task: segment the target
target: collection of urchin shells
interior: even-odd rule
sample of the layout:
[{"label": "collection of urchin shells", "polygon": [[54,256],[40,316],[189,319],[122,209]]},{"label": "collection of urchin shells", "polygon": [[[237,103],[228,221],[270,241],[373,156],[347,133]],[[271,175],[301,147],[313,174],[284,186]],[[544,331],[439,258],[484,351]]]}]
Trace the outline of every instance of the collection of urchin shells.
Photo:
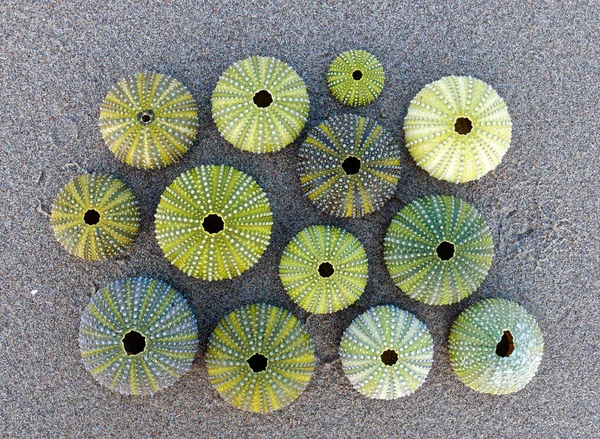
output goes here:
[{"label": "collection of urchin shells", "polygon": [[[100,383],[122,394],[151,394],[167,387],[189,370],[198,347],[197,323],[184,297],[162,280],[139,277],[113,282],[95,293],[81,318],[79,342],[84,365]],[[273,219],[267,195],[252,177],[230,166],[199,166],[182,173],[163,192],[155,216],[156,238],[168,261],[190,276],[211,281],[237,277],[256,264],[269,244]],[[425,196],[403,207],[392,220],[384,240],[384,256],[391,278],[400,289],[414,299],[432,305],[454,304],[473,293],[486,277],[494,254],[492,235],[482,216],[469,204],[452,196]],[[316,363],[310,334],[290,311],[265,304],[251,304],[224,316],[209,339],[206,360],[210,381],[222,397],[236,407],[253,412],[271,412],[290,404],[307,386]],[[510,145],[511,121],[505,103],[490,85],[472,77],[448,76],[425,86],[411,101],[404,122],[406,145],[415,162],[435,178],[457,183],[478,179],[497,166]],[[322,211],[337,217],[359,217],[378,210],[393,195],[400,173],[399,147],[383,126],[370,118],[346,114],[326,120],[310,132],[298,151],[298,175],[305,194]],[[191,147],[198,130],[197,105],[189,92],[177,79],[146,71],[120,80],[108,93],[100,109],[100,129],[106,144],[119,160],[141,169],[157,169],[177,162]],[[254,56],[231,65],[221,76],[212,95],[212,114],[222,137],[239,149],[257,153],[276,152],[294,141],[305,126],[310,105],[304,82],[290,66],[274,58]],[[449,338],[450,364],[464,385],[481,392],[500,394],[518,391],[531,380],[540,364],[544,340],[535,319],[517,304],[503,299],[486,299],[466,309],[453,324]],[[339,351],[344,372],[355,389],[370,398],[393,399],[411,394],[423,384],[433,362],[433,339],[422,321],[409,312],[390,305],[373,307],[357,317],[344,332]],[[362,243],[350,232],[328,225],[312,225],[301,231],[285,246],[279,269],[282,286],[293,301],[310,313],[333,313],[357,302],[367,284],[368,262]],[[140,221],[137,201],[131,190],[115,177],[93,173],[74,178],[56,195],[50,221],[57,238],[69,253],[92,261],[123,254],[136,238]],[[348,106],[366,105],[378,97],[384,86],[384,71],[378,59],[364,50],[349,50],[333,60],[328,73],[328,83],[333,96]]]}]

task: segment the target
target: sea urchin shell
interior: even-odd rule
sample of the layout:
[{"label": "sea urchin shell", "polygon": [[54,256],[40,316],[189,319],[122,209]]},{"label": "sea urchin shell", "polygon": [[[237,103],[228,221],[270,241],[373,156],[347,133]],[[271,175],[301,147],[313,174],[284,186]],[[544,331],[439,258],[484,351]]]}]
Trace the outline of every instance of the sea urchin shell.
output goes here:
[{"label": "sea urchin shell", "polygon": [[335,98],[345,105],[360,106],[368,104],[375,100],[381,92],[384,86],[385,74],[381,63],[371,54],[363,50],[349,50],[338,55],[331,64],[328,73],[328,84],[331,91]]}]

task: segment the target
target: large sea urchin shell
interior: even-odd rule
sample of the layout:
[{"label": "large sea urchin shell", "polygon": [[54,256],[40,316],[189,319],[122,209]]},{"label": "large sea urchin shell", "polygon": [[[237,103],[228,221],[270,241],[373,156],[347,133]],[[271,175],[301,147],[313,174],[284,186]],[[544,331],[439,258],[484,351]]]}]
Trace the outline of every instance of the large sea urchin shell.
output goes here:
[{"label": "large sea urchin shell", "polygon": [[371,54],[363,50],[349,50],[338,55],[331,64],[328,73],[328,84],[331,91],[335,98],[345,105],[360,106],[368,104],[375,100],[381,92],[384,86],[385,74],[381,63]]},{"label": "large sea urchin shell", "polygon": [[494,298],[481,301],[463,311],[452,325],[449,338],[449,354],[451,365],[459,378],[464,384],[476,391],[494,394],[504,394],[516,392],[528,384],[535,375],[542,358],[544,344],[541,330],[533,317],[522,306],[507,300]]},{"label": "large sea urchin shell", "polygon": [[113,282],[94,294],[81,317],[79,342],[82,358],[86,369],[102,384],[114,391],[126,395],[139,395],[152,394],[171,385],[190,369],[198,346],[196,321],[185,299],[167,283],[158,280],[140,277]]},{"label": "large sea urchin shell", "polygon": [[263,304],[252,304],[237,310],[222,319],[211,336],[206,355],[206,361],[210,381],[224,399],[234,406],[244,410],[256,412],[271,412],[287,406],[294,401],[307,386],[312,375],[315,363],[314,348],[309,334],[298,319],[285,309]]},{"label": "large sea urchin shell", "polygon": [[440,305],[458,302],[476,290],[487,275],[492,262],[494,251],[492,236],[489,229],[481,215],[469,204],[453,196],[427,196],[416,200],[403,208],[392,221],[384,241],[384,256],[390,275],[399,288],[413,298],[428,304]]}]

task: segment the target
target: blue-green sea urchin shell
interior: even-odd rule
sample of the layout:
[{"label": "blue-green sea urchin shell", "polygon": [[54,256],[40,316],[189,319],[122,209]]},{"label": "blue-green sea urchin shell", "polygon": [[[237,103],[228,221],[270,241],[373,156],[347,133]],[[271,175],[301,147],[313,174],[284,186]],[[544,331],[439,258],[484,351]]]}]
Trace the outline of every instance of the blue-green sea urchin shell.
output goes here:
[{"label": "blue-green sea urchin shell", "polygon": [[542,358],[544,345],[542,333],[535,319],[522,306],[507,300],[494,298],[481,301],[463,311],[452,325],[449,338],[449,354],[451,365],[459,378],[464,384],[476,391],[493,394],[506,394],[515,392],[526,386],[535,375]]},{"label": "blue-green sea urchin shell", "polygon": [[274,58],[253,56],[231,65],[221,76],[212,95],[212,115],[219,131],[226,140],[241,150],[261,153],[278,151],[294,141],[302,130],[306,122],[309,108],[309,100],[305,84],[298,74],[288,65]]},{"label": "blue-green sea urchin shell", "polygon": [[188,170],[175,179],[166,189],[162,195],[155,216],[156,236],[159,244],[168,260],[188,275],[206,280],[229,279],[239,275],[253,266],[260,258],[269,244],[272,225],[272,214],[266,194],[254,179],[241,171],[225,165],[214,166],[206,165]]},{"label": "blue-green sea urchin shell", "polygon": [[511,119],[504,101],[491,86],[480,80],[467,76],[448,76],[425,86],[411,101],[404,122],[406,146],[417,164],[435,178],[455,183],[461,183],[479,179],[497,166],[510,146],[512,128]]},{"label": "blue-green sea urchin shell", "polygon": [[93,173],[76,177],[68,182],[60,191],[54,201],[51,212],[50,223],[57,239],[70,254],[89,260],[102,260],[125,253],[137,236],[140,221],[138,203],[132,191],[116,178],[106,175]]},{"label": "blue-green sea urchin shell", "polygon": [[311,131],[297,153],[299,158],[298,171],[302,187],[306,195],[321,210],[332,215],[342,217],[359,217],[377,210],[392,196],[399,179],[400,169],[399,148],[391,136],[382,126],[371,119],[350,114],[346,114],[330,118]]},{"label": "blue-green sea urchin shell", "polygon": [[94,294],[82,315],[79,337],[80,350],[85,367],[100,383],[114,391],[126,395],[143,395],[152,394],[170,386],[190,369],[198,346],[196,321],[185,299],[167,283],[150,278],[136,277],[111,283]]},{"label": "blue-green sea urchin shell", "polygon": [[369,104],[377,98],[383,89],[385,78],[385,74],[381,63],[371,54],[363,50],[349,50],[338,55],[331,64],[328,73],[328,85],[335,98],[345,105],[358,106]]},{"label": "blue-green sea urchin shell", "polygon": [[362,244],[354,235],[336,226],[308,226],[295,236],[285,248],[280,265],[280,277],[284,288],[293,301],[306,310],[313,313],[331,313],[348,307],[361,296],[367,283],[368,271],[368,263],[366,253]]},{"label": "blue-green sea urchin shell", "polygon": [[449,196],[427,196],[414,201],[400,210],[391,223],[384,241],[384,256],[390,275],[397,286],[412,298],[428,304],[441,305],[458,302],[476,290],[487,275],[494,255],[494,248],[491,232],[483,219],[473,206],[455,197]]},{"label": "blue-green sea urchin shell", "polygon": [[129,165],[143,169],[155,169],[167,166],[179,161],[184,154],[188,151],[196,136],[198,124],[198,115],[196,103],[189,91],[177,80],[167,75],[150,72],[143,72],[122,79],[109,91],[101,106],[99,126],[105,142],[109,148],[119,160]]},{"label": "blue-green sea urchin shell", "polygon": [[414,392],[424,383],[433,362],[433,340],[425,325],[412,314],[390,305],[372,307],[354,320],[344,333],[340,346],[340,355],[344,372],[355,389],[371,398],[390,400],[406,396]]},{"label": "blue-green sea urchin shell", "polygon": [[309,334],[298,319],[285,309],[263,304],[252,304],[232,312],[221,320],[211,336],[208,347],[206,357],[209,378],[212,384],[223,398],[237,408],[254,412],[271,412],[291,404],[308,385],[315,366],[314,348]]}]

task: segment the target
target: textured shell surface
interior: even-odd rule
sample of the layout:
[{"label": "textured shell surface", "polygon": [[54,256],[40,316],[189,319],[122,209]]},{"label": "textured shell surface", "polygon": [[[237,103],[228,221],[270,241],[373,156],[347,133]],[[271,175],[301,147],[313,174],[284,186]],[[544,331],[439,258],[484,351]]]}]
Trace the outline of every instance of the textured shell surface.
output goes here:
[{"label": "textured shell surface", "polygon": [[[314,347],[309,334],[300,321],[287,310],[266,304],[252,304],[232,312],[219,323],[210,338],[206,356],[209,380],[223,398],[237,408],[254,412],[271,412],[282,408],[290,404],[299,396],[309,383],[315,364]],[[262,364],[255,364],[252,360],[258,357],[262,358]]]},{"label": "textured shell surface", "polygon": [[331,64],[328,73],[328,85],[332,93],[337,100],[346,105],[353,106],[360,106],[368,104],[375,100],[379,95],[383,89],[385,78],[384,70],[380,62],[371,54],[363,50],[349,50],[338,55]]},{"label": "textured shell surface", "polygon": [[505,102],[490,85],[478,79],[467,76],[448,76],[425,86],[411,101],[404,122],[406,146],[417,164],[435,178],[455,183],[461,183],[476,180],[497,167],[510,145],[512,128],[511,119]]},{"label": "textured shell surface", "polygon": [[221,76],[212,95],[212,115],[219,131],[226,140],[241,150],[261,153],[278,151],[294,141],[303,129],[307,119],[309,107],[309,101],[305,83],[292,67],[281,61],[270,57],[253,56],[231,65]]},{"label": "textured shell surface", "polygon": [[137,168],[146,169],[158,169],[178,162],[189,149],[196,137],[198,126],[198,112],[196,103],[189,91],[177,80],[167,75],[151,72],[141,72],[123,79],[111,88],[101,106],[99,124],[101,133],[106,144],[118,160]]},{"label": "textured shell surface", "polygon": [[307,197],[322,211],[338,217],[359,217],[377,211],[390,199],[394,192],[400,176],[400,150],[389,132],[372,119],[350,114],[345,114],[330,118],[311,131],[301,146],[298,153],[298,171],[301,185]]},{"label": "textured shell surface", "polygon": [[50,223],[57,239],[70,254],[89,260],[102,260],[124,253],[131,245],[137,236],[140,220],[138,203],[133,193],[126,185],[116,178],[108,175],[92,173],[73,178],[59,191],[52,205]]},{"label": "textured shell surface", "polygon": [[[449,338],[449,354],[451,366],[461,381],[473,390],[493,394],[506,394],[515,392],[523,388],[533,379],[541,362],[544,346],[542,333],[534,317],[518,304],[504,299],[491,298],[477,303],[462,312],[452,326]],[[498,346],[506,336],[507,331],[510,338],[510,350],[499,351]]]},{"label": "textured shell surface", "polygon": [[[198,346],[197,323],[184,297],[165,282],[140,276],[113,282],[95,293],[82,315],[79,337],[79,344],[84,365],[97,381],[114,391],[126,395],[146,395],[155,393],[172,385],[177,379],[190,370]],[[136,344],[129,341],[131,333],[137,336]]]}]

